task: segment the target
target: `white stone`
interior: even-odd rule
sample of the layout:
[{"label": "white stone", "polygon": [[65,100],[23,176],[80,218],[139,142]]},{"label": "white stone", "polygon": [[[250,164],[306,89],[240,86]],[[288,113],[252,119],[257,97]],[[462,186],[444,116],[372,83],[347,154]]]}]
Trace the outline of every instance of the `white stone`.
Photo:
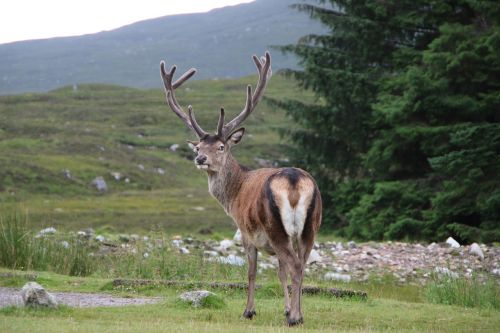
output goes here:
[{"label": "white stone", "polygon": [[208,261],[213,262],[215,262],[237,266],[242,266],[245,264],[245,260],[241,257],[233,254],[231,254],[226,257],[222,256],[218,257],[209,258]]},{"label": "white stone", "polygon": [[496,268],[491,271],[493,275],[500,276],[500,268]]},{"label": "white stone", "polygon": [[121,173],[119,172],[111,172],[112,177],[117,181],[119,181],[121,178]]},{"label": "white stone", "polygon": [[181,300],[190,304],[194,307],[199,307],[204,299],[210,296],[215,294],[209,291],[205,290],[198,290],[196,291],[190,291],[182,293],[179,297]]},{"label": "white stone", "polygon": [[240,229],[237,229],[237,230],[234,236],[233,237],[233,241],[237,244],[241,244],[242,240],[242,237]]},{"label": "white stone", "polygon": [[178,144],[172,144],[169,149],[174,152],[178,150],[177,149],[181,146]]},{"label": "white stone", "polygon": [[469,253],[477,256],[482,260],[484,260],[484,254],[481,248],[477,243],[472,243],[469,249]]},{"label": "white stone", "polygon": [[321,262],[322,260],[322,259],[318,251],[314,249],[312,249],[310,253],[309,257],[307,261],[307,264],[309,264],[317,262]]},{"label": "white stone", "polygon": [[446,241],[447,244],[451,246],[449,247],[455,248],[459,248],[460,246],[460,245],[456,240],[451,237],[448,237],[448,239]]},{"label": "white stone", "polygon": [[69,249],[69,243],[66,241],[61,241],[61,246],[67,249],[68,247]]},{"label": "white stone", "polygon": [[210,250],[206,250],[202,253],[205,253],[203,254],[209,257],[214,257],[218,256],[218,252]]},{"label": "white stone", "polygon": [[105,237],[101,235],[97,235],[95,238],[95,240],[100,241],[98,242],[103,242],[105,241]]},{"label": "white stone", "polygon": [[324,275],[324,279],[327,280],[331,280],[345,282],[350,282],[351,280],[351,276],[347,274],[342,274],[334,272],[328,272]]},{"label": "white stone", "polygon": [[54,296],[47,292],[42,286],[35,282],[29,282],[23,286],[21,290],[21,295],[23,302],[25,306],[40,306],[57,307],[58,303]]},{"label": "white stone", "polygon": [[49,228],[42,229],[38,234],[38,236],[43,236],[47,235],[54,234],[56,233],[56,229],[53,227],[47,227]]},{"label": "white stone", "polygon": [[183,242],[182,240],[178,239],[174,239],[171,241],[174,246],[179,248],[180,246]]},{"label": "white stone", "polygon": [[455,279],[459,277],[458,273],[452,271],[445,267],[436,267],[434,270],[438,275],[453,278]]},{"label": "white stone", "polygon": [[219,248],[222,250],[226,250],[234,245],[234,241],[226,239],[225,239],[221,241],[220,244]]},{"label": "white stone", "polygon": [[357,248],[357,244],[353,241],[349,241],[347,244],[349,249]]},{"label": "white stone", "polygon": [[107,185],[103,177],[99,176],[94,179],[91,184],[94,185],[99,192],[106,192],[108,189]]},{"label": "white stone", "polygon": [[179,249],[180,253],[185,254],[189,254],[190,252],[186,247],[182,247]]}]

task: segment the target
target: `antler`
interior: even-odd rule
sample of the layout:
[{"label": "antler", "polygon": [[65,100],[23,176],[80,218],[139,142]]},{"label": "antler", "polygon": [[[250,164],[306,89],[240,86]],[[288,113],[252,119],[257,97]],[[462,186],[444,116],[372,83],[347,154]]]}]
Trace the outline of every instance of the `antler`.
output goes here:
[{"label": "antler", "polygon": [[[271,67],[271,58],[269,52],[265,51],[265,56],[260,59],[255,55],[253,55],[253,60],[257,68],[259,75],[259,79],[253,95],[251,85],[247,85],[247,96],[245,106],[239,115],[225,125],[223,127],[221,131],[220,136],[226,139],[236,127],[240,125],[251,113],[260,101],[268,81],[272,74]],[[221,110],[221,117],[223,120],[223,110]]]},{"label": "antler", "polygon": [[169,72],[166,72],[165,67],[164,61],[161,61],[160,66],[161,77],[162,77],[165,89],[167,102],[173,112],[185,123],[187,127],[195,132],[200,139],[208,135],[198,124],[195,119],[191,104],[188,106],[189,118],[180,106],[175,97],[174,90],[182,85],[186,81],[196,73],[196,69],[192,68],[186,72],[178,79],[172,84],[173,75],[176,70],[176,65],[172,66]]}]

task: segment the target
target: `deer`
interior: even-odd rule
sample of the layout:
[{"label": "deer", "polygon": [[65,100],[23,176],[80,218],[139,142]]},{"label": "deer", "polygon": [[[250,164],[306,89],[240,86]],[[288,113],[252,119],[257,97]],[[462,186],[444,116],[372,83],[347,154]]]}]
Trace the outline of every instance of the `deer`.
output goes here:
[{"label": "deer", "polygon": [[[243,314],[243,318],[252,319],[255,315],[254,296],[258,251],[264,251],[272,255],[276,255],[279,263],[278,275],[284,294],[284,311],[287,325],[292,326],[303,323],[301,304],[302,284],[305,266],[322,220],[322,200],[317,184],[311,175],[302,169],[290,167],[249,169],[239,164],[231,153],[231,149],[241,141],[245,131],[245,127],[239,127],[249,116],[261,100],[272,73],[270,52],[266,51],[264,57],[252,56],[258,72],[258,81],[254,92],[251,85],[247,85],[245,107],[235,118],[226,123],[224,107],[221,107],[215,133],[206,132],[197,122],[191,104],[186,113],[175,98],[175,90],[196,73],[196,69],[191,68],[173,82],[173,77],[176,70],[175,64],[167,73],[164,60],[160,62],[160,70],[165,90],[167,104],[170,108],[199,139],[187,142],[196,154],[194,161],[196,168],[207,173],[209,193],[219,202],[227,215],[232,218],[241,233],[243,246],[248,260],[248,285],[246,306]],[[288,287],[288,275],[291,281],[291,300]]]}]

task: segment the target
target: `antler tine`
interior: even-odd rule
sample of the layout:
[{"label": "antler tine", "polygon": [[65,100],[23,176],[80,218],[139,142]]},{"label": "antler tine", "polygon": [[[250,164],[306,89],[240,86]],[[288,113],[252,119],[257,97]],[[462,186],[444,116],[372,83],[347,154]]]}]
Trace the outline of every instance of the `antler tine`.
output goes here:
[{"label": "antler tine", "polygon": [[250,85],[247,86],[247,97],[244,109],[240,113],[240,114],[223,127],[224,138],[226,137],[238,126],[248,117],[255,108],[259,102],[263,95],[268,80],[271,76],[272,73],[271,68],[271,60],[270,53],[266,50],[265,55],[261,60],[255,55],[253,56],[253,60],[258,71],[259,77],[257,85],[253,93]]},{"label": "antler tine", "polygon": [[194,130],[200,139],[201,139],[207,136],[208,134],[200,127],[196,121],[193,110],[191,105],[188,106],[188,111],[190,122]]},{"label": "antler tine", "polygon": [[221,107],[220,112],[217,128],[217,133],[216,131],[217,136],[222,137],[223,137],[223,129],[224,123],[225,111],[223,107]]},{"label": "antler tine", "polygon": [[167,102],[172,111],[184,122],[187,127],[195,132],[200,138],[206,134],[197,123],[193,125],[193,123],[183,110],[180,105],[177,101],[174,92],[175,89],[179,87],[196,73],[196,69],[192,68],[186,72],[178,79],[173,83],[172,82],[173,76],[176,70],[177,66],[173,65],[168,73],[165,69],[165,65],[164,61],[161,61],[160,66],[160,70],[165,89],[166,97]]}]

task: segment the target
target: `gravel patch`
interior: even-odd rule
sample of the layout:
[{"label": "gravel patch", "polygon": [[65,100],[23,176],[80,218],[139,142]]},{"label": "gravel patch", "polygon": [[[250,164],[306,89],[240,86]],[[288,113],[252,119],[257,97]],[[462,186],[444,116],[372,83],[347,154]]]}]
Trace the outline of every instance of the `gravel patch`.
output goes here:
[{"label": "gravel patch", "polygon": [[[59,304],[62,304],[73,307],[79,307],[124,306],[137,305],[154,304],[159,302],[163,299],[160,297],[136,298],[128,298],[112,296],[107,294],[91,293],[59,292],[51,292],[51,294],[55,296]],[[13,306],[22,306],[22,300],[20,294],[20,289],[16,288],[0,287],[0,307]]]}]

